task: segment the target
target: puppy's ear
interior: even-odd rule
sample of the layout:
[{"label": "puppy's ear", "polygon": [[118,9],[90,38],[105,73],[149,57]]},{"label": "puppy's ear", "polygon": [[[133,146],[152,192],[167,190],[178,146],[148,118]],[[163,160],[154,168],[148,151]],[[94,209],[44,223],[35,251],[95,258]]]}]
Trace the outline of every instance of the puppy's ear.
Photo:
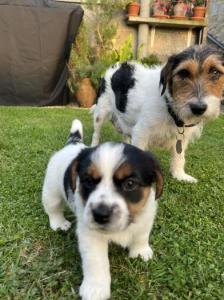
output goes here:
[{"label": "puppy's ear", "polygon": [[161,197],[163,191],[164,181],[163,176],[160,169],[158,167],[158,170],[157,168],[155,172],[156,176],[156,199],[160,198],[160,195]]},{"label": "puppy's ear", "polygon": [[161,196],[163,191],[164,181],[160,165],[156,158],[153,154],[147,151],[145,151],[146,156],[144,162],[144,164],[149,166],[150,171],[151,175],[151,180],[154,184],[155,181],[156,189],[156,193],[155,197],[157,200]]},{"label": "puppy's ear", "polygon": [[161,71],[160,78],[160,87],[162,84],[162,88],[161,95],[163,95],[166,89],[167,84],[171,78],[172,76],[172,72],[175,56],[174,54],[173,56],[169,57],[168,61]]},{"label": "puppy's ear", "polygon": [[77,171],[77,160],[75,160],[77,159],[73,160],[70,166],[69,179],[70,177],[70,185],[73,193],[75,192],[76,188]]}]

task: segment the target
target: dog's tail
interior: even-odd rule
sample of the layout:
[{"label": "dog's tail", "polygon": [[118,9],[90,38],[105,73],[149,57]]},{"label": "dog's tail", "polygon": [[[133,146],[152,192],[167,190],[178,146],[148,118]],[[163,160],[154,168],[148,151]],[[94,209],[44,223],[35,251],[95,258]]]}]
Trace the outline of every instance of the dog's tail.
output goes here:
[{"label": "dog's tail", "polygon": [[83,141],[83,127],[81,122],[77,119],[75,119],[74,121],[73,119],[72,125],[70,130],[70,134],[66,143],[66,145],[74,144],[78,143],[82,143]]}]

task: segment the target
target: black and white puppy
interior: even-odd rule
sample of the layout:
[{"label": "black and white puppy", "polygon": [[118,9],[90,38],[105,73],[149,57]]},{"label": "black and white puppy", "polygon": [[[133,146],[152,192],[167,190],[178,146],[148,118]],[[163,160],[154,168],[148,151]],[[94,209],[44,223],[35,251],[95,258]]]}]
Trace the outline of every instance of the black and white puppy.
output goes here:
[{"label": "black and white puppy", "polygon": [[[200,136],[204,123],[211,119],[216,118],[220,112],[220,105],[224,83],[224,55],[213,48],[196,46],[187,49],[180,53],[170,57],[166,65],[162,67],[148,68],[133,62],[119,63],[108,69],[101,83],[97,99],[97,103],[92,110],[94,113],[94,131],[92,141],[92,146],[98,145],[99,141],[101,128],[104,121],[111,120],[117,129],[123,134],[125,138],[131,137],[131,143],[136,146],[144,150],[149,146],[156,146],[168,148],[172,152],[172,156],[170,169],[173,177],[178,179],[193,182],[198,181],[191,176],[185,173],[184,167],[185,163],[185,151],[189,142]],[[161,92],[159,85],[163,86]]]},{"label": "black and white puppy", "polygon": [[151,154],[128,144],[108,142],[93,148],[86,147],[82,142],[82,124],[76,119],[72,125],[69,139],[65,147],[51,157],[47,169],[43,187],[42,200],[44,208],[49,217],[50,225],[53,230],[68,230],[71,223],[65,219],[63,212],[63,205],[65,201],[77,216],[77,232],[79,248],[82,260],[83,273],[84,277],[79,292],[83,300],[104,300],[109,298],[111,281],[108,253],[108,243],[113,242],[129,249],[130,258],[139,256],[146,261],[151,258],[153,253],[148,243],[149,235],[153,225],[158,203],[156,199],[160,197],[163,187],[163,179],[158,163]]}]

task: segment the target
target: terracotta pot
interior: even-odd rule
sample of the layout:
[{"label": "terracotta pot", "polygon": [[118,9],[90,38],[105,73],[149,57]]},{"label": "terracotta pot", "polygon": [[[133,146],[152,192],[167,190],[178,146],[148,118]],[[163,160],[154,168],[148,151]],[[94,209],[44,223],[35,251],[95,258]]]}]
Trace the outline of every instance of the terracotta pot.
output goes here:
[{"label": "terracotta pot", "polygon": [[83,78],[80,82],[77,90],[75,96],[77,101],[81,107],[89,108],[90,107],[93,105],[96,98],[96,92],[92,85],[90,78]]},{"label": "terracotta pot", "polygon": [[157,2],[156,1],[152,7],[153,15],[153,17],[164,18],[168,18],[169,16],[167,15],[165,10],[161,8],[161,4]]},{"label": "terracotta pot", "polygon": [[165,14],[165,12],[161,10],[157,9],[154,9],[153,12],[153,16],[164,16]]},{"label": "terracotta pot", "polygon": [[129,16],[138,16],[139,14],[140,8],[140,4],[137,2],[132,2],[128,4],[127,7],[127,11]]},{"label": "terracotta pot", "polygon": [[193,17],[198,18],[203,18],[205,17],[206,7],[204,6],[197,6],[193,8]]},{"label": "terracotta pot", "polygon": [[182,3],[177,3],[174,7],[174,16],[177,17],[184,17],[186,12],[185,4],[181,2]]}]

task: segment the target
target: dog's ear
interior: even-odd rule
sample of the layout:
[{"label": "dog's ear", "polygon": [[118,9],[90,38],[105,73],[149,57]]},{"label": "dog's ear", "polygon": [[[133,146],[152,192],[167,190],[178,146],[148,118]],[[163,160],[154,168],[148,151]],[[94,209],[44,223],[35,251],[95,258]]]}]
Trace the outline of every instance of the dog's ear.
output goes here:
[{"label": "dog's ear", "polygon": [[163,176],[160,169],[158,168],[157,167],[155,172],[156,176],[156,199],[160,198],[160,195],[161,197],[163,191],[164,181]]},{"label": "dog's ear", "polygon": [[170,57],[169,58],[166,64],[161,71],[160,78],[160,87],[162,84],[162,88],[161,95],[163,95],[166,89],[167,83],[168,83],[172,76],[172,71],[175,58],[175,55],[174,55]]},{"label": "dog's ear", "polygon": [[144,164],[148,166],[150,171],[149,172],[150,175],[148,176],[151,178],[151,182],[155,183],[156,187],[156,193],[155,197],[157,200],[161,196],[163,191],[164,181],[160,165],[156,158],[153,154],[147,151],[145,151],[145,157]]},{"label": "dog's ear", "polygon": [[70,184],[73,194],[74,193],[76,189],[76,185],[77,173],[77,160],[75,160],[77,159],[73,160],[70,166],[70,170],[69,174]]}]

